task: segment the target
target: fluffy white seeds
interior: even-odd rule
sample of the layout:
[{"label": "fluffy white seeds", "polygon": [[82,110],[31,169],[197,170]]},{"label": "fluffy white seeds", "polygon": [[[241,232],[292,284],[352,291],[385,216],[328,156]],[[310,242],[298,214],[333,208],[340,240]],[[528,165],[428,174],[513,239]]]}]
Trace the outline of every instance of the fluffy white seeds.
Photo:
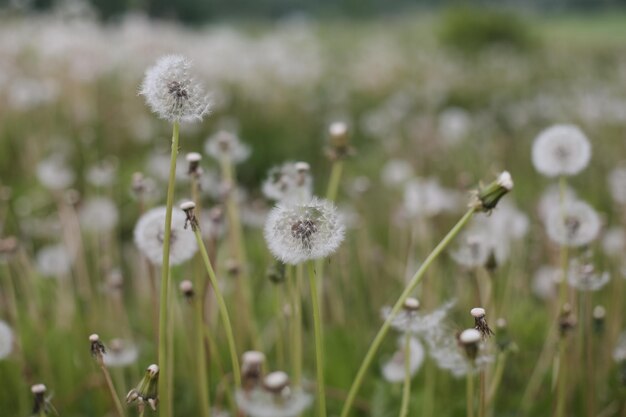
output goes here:
[{"label": "fluffy white seeds", "polygon": [[478,318],[484,317],[486,313],[485,310],[485,309],[478,307],[470,309],[470,313],[473,317]]},{"label": "fluffy white seeds", "polygon": [[139,355],[139,351],[136,345],[128,341],[118,339],[114,339],[109,343],[107,352],[103,355],[104,363],[109,367],[126,367],[136,363]]},{"label": "fluffy white seeds", "polygon": [[309,201],[312,197],[312,178],[310,174],[310,168],[306,162],[287,162],[282,165],[271,168],[265,181],[262,186],[263,193],[268,199],[284,203],[296,203]]},{"label": "fluffy white seeds", "polygon": [[444,212],[452,213],[457,211],[462,206],[460,195],[456,191],[445,188],[440,185],[437,179],[431,178],[414,178],[407,182],[404,189],[404,207],[408,215],[415,217],[421,216],[428,217],[434,216]]},{"label": "fluffy white seeds", "polygon": [[335,207],[330,201],[315,198],[306,204],[288,205],[280,204],[270,211],[265,226],[264,235],[269,248],[273,255],[284,263],[297,264],[309,260],[326,257],[335,252],[343,240],[345,228]]},{"label": "fluffy white seeds", "polygon": [[382,370],[383,377],[389,382],[394,383],[403,382],[405,375],[405,365],[406,355],[409,354],[409,373],[411,377],[415,375],[420,368],[424,360],[425,354],[424,348],[417,338],[411,337],[409,341],[409,348],[408,352],[405,352],[405,345],[404,336],[401,336],[398,341],[399,350],[395,352],[393,356],[383,365]]},{"label": "fluffy white seeds", "polygon": [[191,65],[189,60],[179,55],[168,55],[160,58],[155,65],[147,70],[139,93],[145,97],[146,102],[153,112],[161,118],[171,122],[178,121],[187,122],[201,120],[209,112],[210,103],[202,87],[194,81],[190,74]]},{"label": "fluffy white seeds", "polygon": [[65,246],[58,244],[46,246],[40,249],[36,256],[36,266],[39,273],[47,277],[65,278],[70,272],[72,264],[72,258]]},{"label": "fluffy white seeds", "polygon": [[622,204],[626,204],[626,166],[621,166],[616,168],[611,171],[608,177],[608,181],[611,194],[616,203]]},{"label": "fluffy white seeds", "polygon": [[535,140],[532,149],[532,160],[537,171],[546,176],[551,177],[562,175],[568,176],[577,174],[581,171],[588,165],[591,155],[591,146],[587,138],[584,134],[578,127],[571,125],[555,125],[541,132]]},{"label": "fluffy white seeds", "polygon": [[602,272],[596,271],[593,265],[575,259],[570,262],[568,273],[568,281],[569,285],[581,291],[597,291],[604,287],[610,280],[610,274],[607,272]]},{"label": "fluffy white seeds", "polygon": [[112,230],[117,224],[119,215],[118,214],[118,210],[113,201],[105,197],[97,197],[87,200],[81,208],[79,213],[81,226],[83,230],[96,233],[100,232],[101,233]]},{"label": "fluffy white seeds", "polygon": [[[134,239],[135,243],[142,253],[155,265],[160,265],[162,262],[166,208],[164,207],[157,207],[143,214],[137,223],[134,230]],[[195,253],[197,249],[197,243],[193,233],[189,230],[184,229],[186,216],[182,210],[173,208],[172,217],[170,247],[170,261],[171,265],[178,265],[190,259]]]},{"label": "fluffy white seeds", "polygon": [[464,344],[473,344],[478,343],[481,339],[481,334],[478,330],[471,328],[473,329],[467,329],[462,332],[459,337],[459,341]]},{"label": "fluffy white seeds", "polygon": [[601,222],[599,217],[595,210],[585,202],[580,201],[576,201],[566,204],[562,210],[559,206],[554,207],[550,212],[546,220],[546,228],[548,236],[557,243],[573,247],[577,247],[585,245],[597,238],[601,227]]},{"label": "fluffy white seeds", "polygon": [[209,137],[205,143],[205,152],[216,160],[220,161],[226,158],[230,160],[233,163],[240,163],[246,160],[250,156],[251,150],[245,143],[241,142],[238,136],[230,132],[224,131],[222,130]]},{"label": "fluffy white seeds", "polygon": [[0,360],[1,360],[9,356],[13,349],[14,336],[12,330],[6,322],[0,320]]}]

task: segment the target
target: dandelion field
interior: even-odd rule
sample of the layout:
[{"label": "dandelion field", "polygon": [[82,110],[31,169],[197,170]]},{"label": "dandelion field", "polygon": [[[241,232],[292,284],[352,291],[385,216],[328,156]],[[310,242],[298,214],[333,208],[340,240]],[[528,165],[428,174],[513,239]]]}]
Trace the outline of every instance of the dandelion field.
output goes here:
[{"label": "dandelion field", "polygon": [[[442,14],[401,16],[359,21],[317,21],[296,17],[274,23],[242,22],[191,29],[130,15],[115,24],[103,25],[70,9],[56,14],[24,18],[3,16],[0,28],[0,417],[9,416],[324,416],[626,416],[626,144],[626,19],[622,15],[526,19],[529,30],[523,42],[456,47],[448,39],[458,39]],[[171,238],[163,224],[171,210]],[[170,267],[163,267],[164,245]],[[178,152],[172,172],[171,150]]]}]

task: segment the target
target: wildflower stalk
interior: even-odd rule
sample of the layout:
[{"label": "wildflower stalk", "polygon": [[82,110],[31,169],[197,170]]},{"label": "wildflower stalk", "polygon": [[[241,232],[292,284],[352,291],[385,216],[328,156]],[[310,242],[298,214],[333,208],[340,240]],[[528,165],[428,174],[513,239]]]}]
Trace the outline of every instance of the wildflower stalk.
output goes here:
[{"label": "wildflower stalk", "polygon": [[176,163],[178,154],[179,138],[179,129],[180,125],[178,121],[174,121],[173,126],[170,167],[168,185],[166,204],[166,213],[163,244],[163,256],[161,274],[161,285],[159,317],[158,348],[158,363],[159,367],[165,374],[159,380],[159,385],[158,389],[163,417],[169,417],[171,398],[169,398],[170,389],[169,384],[170,378],[166,377],[172,370],[167,368],[167,354],[171,354],[174,352],[167,352],[168,306],[169,295],[170,259],[170,245],[172,213],[175,185]]},{"label": "wildflower stalk", "polygon": [[480,385],[479,392],[479,402],[478,417],[485,417],[486,409],[486,377],[485,370],[481,370],[479,376]]},{"label": "wildflower stalk", "polygon": [[391,323],[403,306],[404,302],[415,289],[430,266],[443,251],[458,234],[469,221],[478,209],[476,206],[472,205],[465,214],[439,243],[428,256],[411,279],[398,299],[392,309],[389,315],[379,330],[371,344],[353,382],[343,407],[341,417],[347,417],[361,385],[362,385],[365,374],[391,326]]},{"label": "wildflower stalk", "polygon": [[[206,366],[206,361],[203,328],[203,299],[201,295],[201,290],[193,299],[194,310],[194,319],[196,351],[196,361],[195,365],[198,391],[198,398],[200,405],[201,416],[206,417],[210,417],[210,405],[209,390]],[[202,280],[199,274],[195,274],[195,287],[198,289],[202,288]]]},{"label": "wildflower stalk", "polygon": [[499,354],[497,359],[496,366],[494,371],[492,380],[487,393],[487,407],[491,406],[495,398],[502,380],[503,375],[508,354],[508,352],[504,351]]},{"label": "wildflower stalk", "polygon": [[107,368],[102,360],[98,360],[101,369],[105,379],[107,387],[113,400],[116,411],[119,417],[125,417],[124,407],[123,407],[118,395],[113,384],[110,374]]},{"label": "wildflower stalk", "polygon": [[297,386],[301,386],[302,380],[302,364],[303,360],[302,333],[302,303],[301,296],[302,292],[303,270],[303,264],[298,264],[296,267],[296,277],[295,286],[293,294],[293,308],[292,312],[293,316],[294,332],[293,346],[295,363],[294,374],[294,381]]},{"label": "wildflower stalk", "polygon": [[336,198],[343,169],[343,162],[341,159],[337,159],[332,163],[331,173],[328,186],[326,195],[326,199],[333,202]]},{"label": "wildflower stalk", "polygon": [[410,363],[410,332],[406,332],[404,342],[404,379],[403,390],[400,413],[399,412],[399,417],[407,417],[409,412],[409,405],[411,386]]},{"label": "wildflower stalk", "polygon": [[474,417],[474,378],[471,370],[467,373],[466,380],[466,413],[467,417]]},{"label": "wildflower stalk", "polygon": [[233,378],[237,389],[241,388],[241,374],[237,351],[235,345],[234,335],[227,307],[222,293],[219,288],[216,276],[208,256],[207,251],[201,236],[199,228],[193,227],[197,243],[200,250],[201,256],[210,279],[215,295],[217,301],[221,319],[226,333],[233,371]]},{"label": "wildflower stalk", "polygon": [[308,263],[311,299],[313,312],[314,329],[316,353],[316,382],[318,402],[318,415],[321,417],[326,417],[326,401],[325,394],[324,371],[324,348],[322,324],[322,320],[314,266],[313,262]]}]

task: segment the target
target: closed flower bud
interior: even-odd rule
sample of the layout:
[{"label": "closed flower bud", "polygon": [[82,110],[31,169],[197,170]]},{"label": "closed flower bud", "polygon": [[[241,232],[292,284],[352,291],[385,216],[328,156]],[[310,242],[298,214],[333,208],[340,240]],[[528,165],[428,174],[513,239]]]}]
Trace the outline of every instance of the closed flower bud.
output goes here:
[{"label": "closed flower bud", "polygon": [[498,177],[497,179],[487,186],[479,188],[479,190],[475,192],[475,198],[472,204],[477,210],[482,211],[489,212],[495,208],[501,198],[513,189],[513,181],[509,171],[503,171]]},{"label": "closed flower bud", "polygon": [[126,398],[127,404],[136,403],[139,409],[142,410],[146,401],[152,409],[156,411],[156,406],[158,403],[158,387],[159,367],[153,363],[146,370],[142,379],[136,387],[129,391]]}]

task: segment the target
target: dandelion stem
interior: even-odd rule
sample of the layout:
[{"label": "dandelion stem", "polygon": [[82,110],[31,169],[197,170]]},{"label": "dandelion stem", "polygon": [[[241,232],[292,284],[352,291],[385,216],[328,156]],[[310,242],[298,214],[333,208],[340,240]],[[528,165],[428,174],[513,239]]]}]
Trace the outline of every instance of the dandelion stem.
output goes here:
[{"label": "dandelion stem", "polygon": [[158,362],[159,368],[164,375],[159,379],[159,385],[158,389],[163,417],[169,417],[170,404],[171,400],[169,397],[170,390],[168,385],[170,380],[167,376],[171,370],[167,368],[167,354],[171,354],[174,352],[167,352],[167,332],[168,314],[170,258],[170,247],[171,229],[172,211],[175,187],[176,162],[178,153],[179,139],[179,121],[174,121],[173,126],[170,167],[166,205],[166,214],[164,230],[163,249],[163,256],[161,274],[161,286],[159,320],[158,345]]},{"label": "dandelion stem", "polygon": [[118,395],[113,384],[110,374],[107,369],[101,357],[98,360],[100,367],[102,371],[109,391],[111,395],[117,413],[119,417],[125,417],[124,407],[123,407]]},{"label": "dandelion stem", "polygon": [[398,417],[407,417],[409,412],[409,406],[411,386],[410,363],[411,356],[410,347],[410,332],[406,332],[404,342],[404,379],[402,399],[400,412]]},{"label": "dandelion stem", "polygon": [[467,374],[466,379],[466,399],[467,403],[466,408],[466,413],[467,417],[474,417],[474,378],[470,368]]},{"label": "dandelion stem", "polygon": [[295,362],[294,375],[294,381],[297,386],[301,386],[302,380],[302,364],[303,360],[302,333],[302,298],[303,264],[298,264],[296,267],[296,281],[293,296],[293,303],[294,311],[293,309],[294,333],[294,347],[293,345]]},{"label": "dandelion stem", "polygon": [[479,402],[478,417],[485,417],[486,407],[486,375],[484,370],[481,370],[479,376],[480,385],[479,390]]},{"label": "dandelion stem", "polygon": [[313,314],[316,354],[316,382],[318,397],[318,415],[321,417],[326,417],[326,401],[325,394],[324,371],[324,347],[321,310],[320,309],[315,272],[313,262],[309,262],[308,264],[312,306]]},{"label": "dandelion stem", "polygon": [[396,302],[389,315],[374,338],[353,382],[343,407],[341,417],[347,417],[360,387],[363,381],[365,374],[391,326],[391,322],[396,316],[402,307],[404,302],[410,295],[419,283],[427,270],[434,261],[470,220],[477,209],[472,206],[457,223],[439,243],[428,256],[419,268],[406,287]]},{"label": "dandelion stem", "polygon": [[194,232],[200,251],[201,255],[212,285],[218,305],[221,319],[226,333],[231,359],[233,371],[233,376],[237,390],[241,387],[241,375],[237,351],[235,345],[234,335],[227,307],[222,293],[219,288],[216,276],[208,256],[204,243],[200,234],[200,230],[196,227]]},{"label": "dandelion stem", "polygon": [[[195,363],[197,382],[198,394],[198,399],[200,403],[201,416],[206,417],[210,417],[210,403],[208,382],[206,364],[205,347],[203,329],[203,298],[200,290],[193,299],[194,309],[194,319],[196,350],[196,363]],[[195,274],[195,287],[198,289],[202,288],[202,280],[200,274]]]},{"label": "dandelion stem", "polygon": [[490,407],[491,406],[496,395],[501,382],[504,371],[506,361],[508,354],[507,352],[503,352],[498,355],[496,366],[487,395],[487,406]]},{"label": "dandelion stem", "polygon": [[333,202],[336,198],[341,177],[343,169],[343,160],[337,160],[333,162],[331,170],[331,174],[327,190],[326,199]]}]

